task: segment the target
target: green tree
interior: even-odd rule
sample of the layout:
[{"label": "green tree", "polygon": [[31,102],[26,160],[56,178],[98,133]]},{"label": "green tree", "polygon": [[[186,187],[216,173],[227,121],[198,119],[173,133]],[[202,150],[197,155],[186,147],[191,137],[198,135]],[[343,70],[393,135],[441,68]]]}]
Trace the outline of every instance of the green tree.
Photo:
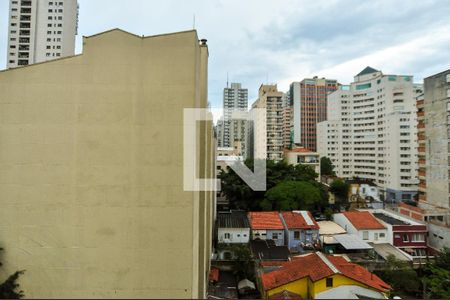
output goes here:
[{"label": "green tree", "polygon": [[430,264],[426,266],[426,270],[425,272],[426,276],[423,278],[424,282],[426,288],[427,298],[436,299],[450,299],[450,270],[445,269],[439,267],[434,264]]},{"label": "green tree", "polygon": [[450,248],[446,247],[444,247],[438,255],[437,253],[436,260],[436,266],[447,270],[450,270]]},{"label": "green tree", "polygon": [[[263,204],[265,197],[265,191],[254,191],[229,167],[226,172],[221,172],[218,177],[221,181],[222,191],[231,203],[232,208],[248,210],[260,210],[263,205],[268,203]],[[326,198],[327,194],[322,185],[315,180],[318,175],[311,167],[304,165],[298,165],[296,166],[290,165],[283,161],[279,162],[276,162],[268,160],[266,164],[266,173],[267,177],[266,181],[267,191],[284,181],[302,181],[309,182],[318,188],[322,198]],[[246,160],[245,162],[246,166],[253,170],[253,160]]]},{"label": "green tree", "polygon": [[252,262],[252,258],[250,250],[247,245],[232,245],[229,249],[233,252],[235,259],[236,264],[235,265],[235,274],[239,279],[240,280],[250,277],[251,271]]},{"label": "green tree", "polygon": [[320,160],[321,166],[321,175],[335,176],[334,168],[335,168],[330,158],[326,157],[321,157],[321,162]]},{"label": "green tree", "polygon": [[299,210],[311,210],[320,206],[321,206],[321,193],[318,187],[309,182],[301,181],[285,181],[272,188],[266,192],[264,201],[262,202],[261,209],[269,211],[272,210],[284,211]]},{"label": "green tree", "polygon": [[[17,291],[20,287],[20,286],[17,282],[18,278],[25,272],[23,271],[18,271],[6,278],[6,281],[0,284],[0,299],[20,299],[24,297],[24,294],[22,290]],[[0,247],[0,251],[3,251],[2,247],[1,249]],[[0,266],[1,268],[2,264],[0,261]]]},{"label": "green tree", "polygon": [[421,282],[416,272],[408,262],[403,261],[396,259],[394,255],[388,255],[384,270],[377,272],[379,276],[393,287],[395,292],[412,296],[416,296],[420,294],[421,288]]},{"label": "green tree", "polygon": [[349,184],[344,181],[345,180],[340,179],[336,179],[331,183],[330,188],[330,192],[331,192],[335,195],[337,202],[341,203],[342,204],[346,204],[348,200]]}]

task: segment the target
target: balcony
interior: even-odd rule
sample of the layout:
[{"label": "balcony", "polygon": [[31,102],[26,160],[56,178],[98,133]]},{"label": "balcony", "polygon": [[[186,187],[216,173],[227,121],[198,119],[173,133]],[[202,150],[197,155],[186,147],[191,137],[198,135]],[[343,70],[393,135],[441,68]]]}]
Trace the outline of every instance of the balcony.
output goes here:
[{"label": "balcony", "polygon": [[30,1],[21,1],[21,6],[30,6],[31,8],[32,2]]},{"label": "balcony", "polygon": [[31,8],[21,8],[21,9],[20,13],[23,14],[31,14]]},{"label": "balcony", "polygon": [[425,165],[426,164],[426,160],[422,158],[420,158],[418,162],[420,166],[421,165]]},{"label": "balcony", "polygon": [[19,45],[19,51],[29,51],[30,49],[29,45]]},{"label": "balcony", "polygon": [[29,61],[27,60],[19,60],[18,63],[19,66],[24,66],[29,64]]},{"label": "balcony", "polygon": [[426,175],[426,171],[422,170],[419,170],[418,174],[420,178],[421,177],[425,177]]},{"label": "balcony", "polygon": [[19,43],[30,43],[30,39],[28,38],[20,38],[19,41]]},{"label": "balcony", "polygon": [[31,27],[30,23],[20,23],[20,29],[30,29]]},{"label": "balcony", "polygon": [[21,36],[30,36],[30,31],[28,30],[21,30],[19,34]]},{"label": "balcony", "polygon": [[31,21],[31,16],[23,15],[20,17],[20,21],[26,21],[24,22],[28,21]]}]

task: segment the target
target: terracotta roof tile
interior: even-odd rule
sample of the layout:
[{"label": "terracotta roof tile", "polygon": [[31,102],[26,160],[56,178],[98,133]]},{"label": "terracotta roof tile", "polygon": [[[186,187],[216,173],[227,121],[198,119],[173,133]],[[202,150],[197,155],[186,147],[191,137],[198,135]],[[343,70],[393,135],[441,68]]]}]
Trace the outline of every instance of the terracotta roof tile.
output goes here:
[{"label": "terracotta roof tile", "polygon": [[310,212],[307,212],[308,215],[313,223],[313,225],[308,225],[308,224],[304,218],[301,213],[293,212],[283,212],[282,215],[288,229],[319,229],[319,226],[315,220]]},{"label": "terracotta roof tile", "polygon": [[[265,291],[273,289],[308,276],[313,282],[317,281],[337,273],[334,271],[339,271],[342,275],[347,277],[383,292],[392,289],[392,288],[378,277],[359,265],[348,262],[342,257],[336,256],[324,256],[323,254],[312,253],[311,254],[293,258],[293,260],[283,264],[281,268],[268,273],[261,274],[262,284]],[[323,259],[318,255],[322,255]]]},{"label": "terracotta roof tile", "polygon": [[333,263],[342,274],[356,281],[360,282],[376,289],[380,291],[385,291],[393,289],[389,284],[385,283],[384,281],[374,274],[370,272],[363,267],[359,265],[349,262],[342,257],[338,256],[328,256],[327,258]]},{"label": "terracotta roof tile", "polygon": [[385,229],[385,228],[370,212],[366,211],[349,211],[347,212],[343,212],[343,215],[352,223],[355,228],[359,230],[368,229]]},{"label": "terracotta roof tile", "polygon": [[270,230],[268,229],[277,230],[283,230],[284,228],[278,212],[249,212],[248,215],[252,231],[253,230]]}]

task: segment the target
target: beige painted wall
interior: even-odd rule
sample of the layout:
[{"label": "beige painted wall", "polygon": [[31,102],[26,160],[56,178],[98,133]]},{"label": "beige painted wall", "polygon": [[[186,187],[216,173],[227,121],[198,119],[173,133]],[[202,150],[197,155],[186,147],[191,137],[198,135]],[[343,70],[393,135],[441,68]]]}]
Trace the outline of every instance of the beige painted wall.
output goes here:
[{"label": "beige painted wall", "polygon": [[[0,274],[0,279],[18,269],[27,269],[20,282],[27,298],[90,298],[94,297],[123,298],[204,298],[209,264],[214,193],[183,192],[183,108],[207,107],[207,47],[199,46],[197,34],[193,31],[143,38],[115,30],[84,39],[83,55],[7,71],[0,74],[0,246],[5,248],[4,258],[5,268]],[[212,124],[203,124],[199,142],[203,147],[204,175],[214,174],[214,159]]]}]

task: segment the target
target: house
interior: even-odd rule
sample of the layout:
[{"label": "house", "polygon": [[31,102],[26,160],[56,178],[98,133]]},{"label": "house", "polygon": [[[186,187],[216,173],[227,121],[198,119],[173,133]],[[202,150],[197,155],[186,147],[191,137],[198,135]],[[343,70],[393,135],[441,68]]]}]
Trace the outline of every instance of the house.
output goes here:
[{"label": "house", "polygon": [[386,227],[388,232],[387,237],[390,244],[406,252],[414,258],[426,258],[427,254],[427,225],[417,222],[384,210],[375,210],[371,213]]},{"label": "house", "polygon": [[348,212],[338,213],[333,215],[333,220],[339,225],[345,229],[348,233],[358,235],[364,242],[381,243],[387,243],[388,239],[387,235],[388,233],[387,228],[378,221],[370,212],[366,211],[346,211]]},{"label": "house", "polygon": [[285,232],[286,244],[291,251],[300,252],[304,246],[309,244],[310,246],[319,245],[319,227],[317,223],[314,219],[311,213],[307,211],[295,211],[293,212],[283,212],[280,214],[285,228]]},{"label": "house", "polygon": [[304,299],[315,299],[317,295],[330,290],[344,286],[357,286],[378,293],[387,298],[392,288],[386,283],[378,277],[360,266],[349,262],[341,256],[327,256],[319,252],[295,257],[290,261],[285,263],[278,269],[261,275],[262,291],[265,299],[280,299],[280,294],[290,293]]},{"label": "house", "polygon": [[297,147],[290,150],[286,149],[284,152],[284,156],[287,163],[294,166],[299,165],[305,165],[311,167],[318,175],[317,180],[320,181],[320,157],[319,153],[312,151],[302,147]]},{"label": "house", "polygon": [[228,212],[219,212],[217,216],[216,226],[217,230],[217,239],[218,243],[225,244],[244,244],[249,242],[250,236],[250,225],[245,211],[230,211]]},{"label": "house", "polygon": [[273,212],[248,212],[248,219],[250,224],[252,239],[273,240],[277,246],[285,245],[284,238],[284,226],[280,216],[278,212],[271,211]]}]

